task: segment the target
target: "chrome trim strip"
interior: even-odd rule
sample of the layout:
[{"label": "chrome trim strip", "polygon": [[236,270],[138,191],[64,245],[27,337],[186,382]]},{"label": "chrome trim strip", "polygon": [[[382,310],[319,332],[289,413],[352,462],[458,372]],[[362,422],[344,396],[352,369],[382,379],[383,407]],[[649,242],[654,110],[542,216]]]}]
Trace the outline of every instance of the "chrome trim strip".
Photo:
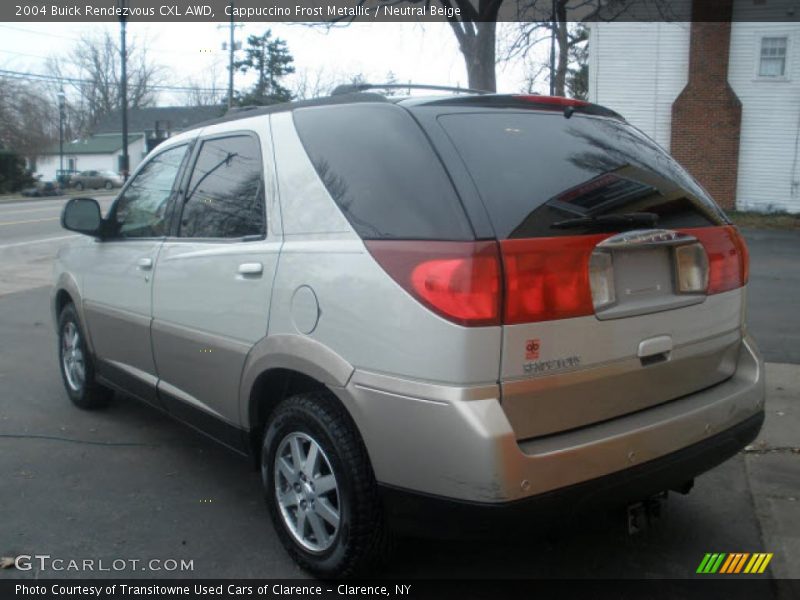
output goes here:
[{"label": "chrome trim strip", "polygon": [[160,379],[158,386],[158,391],[168,394],[179,400],[191,405],[197,409],[209,414],[229,425],[233,425],[238,427],[238,424],[231,423],[222,415],[209,407],[194,397],[180,389]]},{"label": "chrome trim strip", "polygon": [[659,246],[674,246],[697,242],[695,237],[685,233],[664,229],[640,229],[621,233],[608,238],[597,244],[596,248],[615,249],[620,249],[644,247]]},{"label": "chrome trim strip", "polygon": [[146,372],[131,366],[131,365],[108,359],[104,359],[105,362],[114,367],[136,378],[153,387],[155,387],[158,381],[157,377]]}]

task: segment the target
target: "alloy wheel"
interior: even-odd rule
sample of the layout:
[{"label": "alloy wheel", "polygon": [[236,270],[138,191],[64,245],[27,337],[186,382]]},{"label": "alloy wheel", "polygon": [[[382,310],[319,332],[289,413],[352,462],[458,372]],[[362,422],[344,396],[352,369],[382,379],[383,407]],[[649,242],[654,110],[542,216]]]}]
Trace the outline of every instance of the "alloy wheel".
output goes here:
[{"label": "alloy wheel", "polygon": [[78,329],[74,322],[68,321],[64,326],[62,333],[62,368],[64,372],[67,383],[74,392],[79,392],[83,389],[85,382],[86,367],[83,353],[81,345],[80,334]]},{"label": "alloy wheel", "polygon": [[307,550],[313,552],[323,552],[332,546],[338,534],[341,520],[341,499],[336,478],[328,458],[321,446],[307,433],[293,432],[284,437],[278,446],[274,461],[274,475],[275,495],[285,525],[297,543]]}]

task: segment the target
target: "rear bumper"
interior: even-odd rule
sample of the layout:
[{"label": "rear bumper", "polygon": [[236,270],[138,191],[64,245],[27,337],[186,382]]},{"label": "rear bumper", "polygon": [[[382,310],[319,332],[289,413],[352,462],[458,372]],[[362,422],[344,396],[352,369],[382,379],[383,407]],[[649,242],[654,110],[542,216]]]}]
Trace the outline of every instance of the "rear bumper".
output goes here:
[{"label": "rear bumper", "polygon": [[[655,476],[656,492],[682,483],[733,454],[757,433],[762,417],[765,392],[762,362],[751,339],[743,342],[733,376],[716,386],[648,409],[575,430],[519,442],[499,402],[499,391],[496,385],[461,388],[423,383],[356,371],[345,388],[335,390],[352,415],[365,442],[378,482],[387,488],[469,503],[503,505],[528,498],[544,498],[546,494],[617,476],[624,479],[663,460],[670,465],[668,476]],[[689,462],[668,458],[688,450],[700,457]]]},{"label": "rear bumper", "polygon": [[406,534],[427,537],[433,532],[439,537],[491,536],[519,530],[521,526],[537,526],[551,523],[554,517],[562,518],[581,511],[608,508],[644,499],[660,492],[681,487],[693,478],[727,460],[756,437],[764,421],[764,412],[760,411],[737,425],[690,446],[640,465],[567,487],[511,502],[497,503],[468,502],[413,492],[389,486],[381,487],[387,517],[393,528]]}]

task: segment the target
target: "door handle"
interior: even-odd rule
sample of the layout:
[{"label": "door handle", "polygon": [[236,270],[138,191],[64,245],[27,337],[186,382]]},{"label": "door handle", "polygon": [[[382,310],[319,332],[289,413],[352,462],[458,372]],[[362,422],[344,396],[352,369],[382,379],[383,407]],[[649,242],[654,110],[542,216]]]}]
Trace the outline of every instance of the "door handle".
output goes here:
[{"label": "door handle", "polygon": [[262,274],[263,270],[263,265],[259,261],[254,263],[243,263],[239,265],[238,269],[238,273],[244,275],[258,275]]},{"label": "door handle", "polygon": [[149,270],[153,267],[153,262],[151,258],[144,257],[146,258],[141,258],[137,261],[137,265],[140,270]]}]

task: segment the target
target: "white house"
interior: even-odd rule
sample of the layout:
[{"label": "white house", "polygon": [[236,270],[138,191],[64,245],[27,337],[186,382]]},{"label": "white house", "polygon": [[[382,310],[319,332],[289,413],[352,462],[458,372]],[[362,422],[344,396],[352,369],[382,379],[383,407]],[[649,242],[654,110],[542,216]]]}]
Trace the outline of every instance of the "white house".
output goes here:
[{"label": "white house", "polygon": [[[800,22],[709,22],[692,12],[693,23],[657,22],[598,22],[590,25],[589,52],[589,100],[614,109],[666,148],[704,185],[721,205],[742,210],[800,212],[800,32]],[[726,4],[738,18],[753,4],[751,0],[722,0],[714,5],[716,10]]]},{"label": "white house", "polygon": [[[74,171],[97,170],[104,170],[119,172],[120,158],[122,154],[122,134],[111,133],[94,135],[86,139],[81,139],[63,143],[63,168]],[[35,165],[35,172],[42,181],[54,181],[60,166],[61,155],[59,145],[55,144],[38,158]],[[128,145],[129,161],[132,166],[137,165],[145,154],[145,142],[143,134],[133,134],[128,136]]]},{"label": "white house", "polygon": [[[128,110],[128,145],[129,167],[132,172],[146,155],[162,141],[180,131],[220,116],[225,109],[220,106],[182,106],[176,107],[147,107]],[[119,110],[107,115],[96,124],[90,137],[63,143],[63,168],[70,170],[108,170],[121,173],[122,137],[121,130],[122,118]],[[60,166],[60,148],[57,142],[38,157],[33,170],[44,181],[53,181]]]}]

